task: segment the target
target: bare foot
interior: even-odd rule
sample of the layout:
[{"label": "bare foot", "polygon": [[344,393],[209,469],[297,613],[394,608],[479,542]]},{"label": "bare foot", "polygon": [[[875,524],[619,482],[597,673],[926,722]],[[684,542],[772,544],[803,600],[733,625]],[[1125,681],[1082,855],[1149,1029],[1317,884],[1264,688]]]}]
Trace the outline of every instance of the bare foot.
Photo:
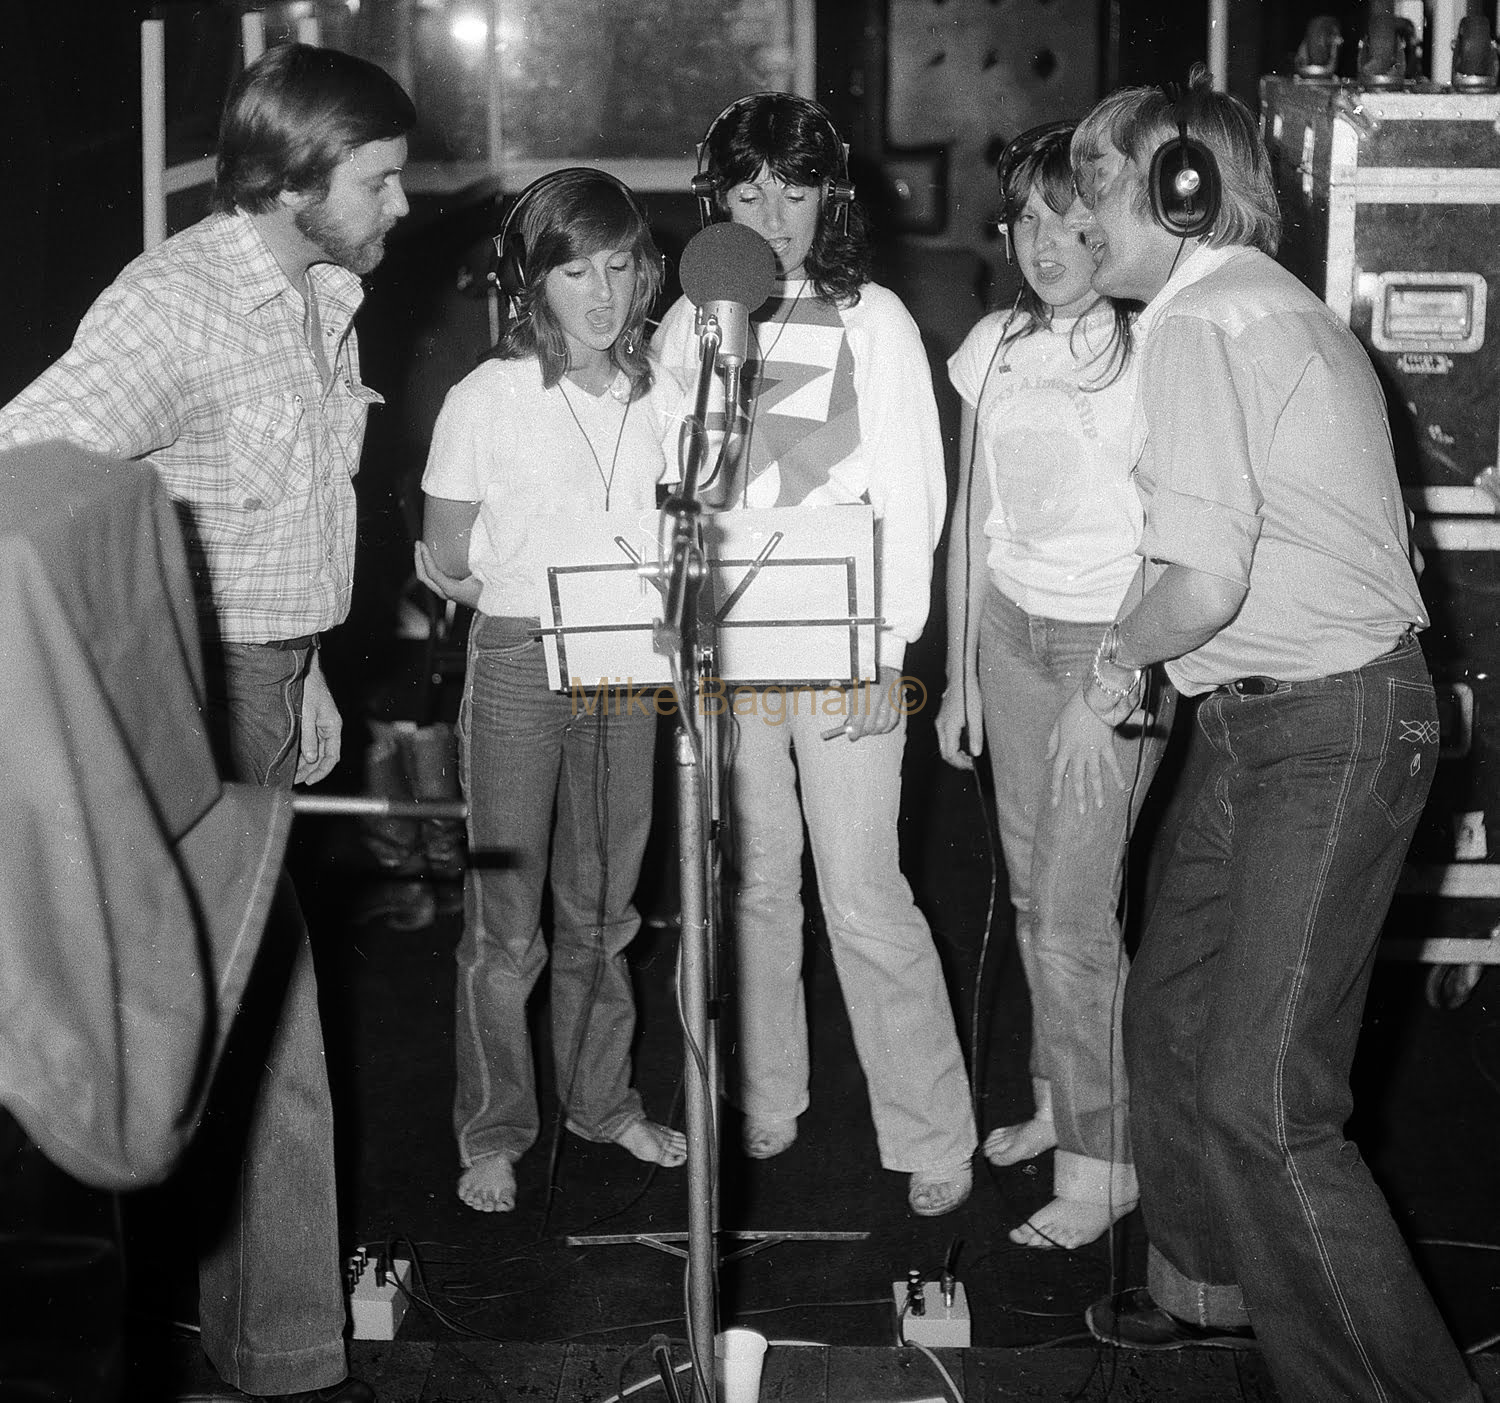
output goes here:
[{"label": "bare foot", "polygon": [[615,1143],[640,1160],[670,1168],[682,1165],[687,1157],[685,1137],[682,1133],[648,1120],[642,1119],[631,1124],[616,1139]]},{"label": "bare foot", "polygon": [[470,1208],[483,1212],[508,1212],[514,1210],[516,1202],[516,1181],[512,1161],[502,1155],[493,1155],[479,1161],[464,1171],[458,1185],[458,1196]]},{"label": "bare foot", "polygon": [[998,1128],[990,1133],[983,1144],[983,1153],[990,1163],[997,1166],[1008,1166],[1030,1159],[1056,1146],[1057,1137],[1053,1120],[1049,1117],[1036,1117],[1021,1124]]},{"label": "bare foot", "polygon": [[798,1130],[796,1120],[761,1120],[747,1118],[744,1124],[742,1136],[743,1148],[749,1157],[762,1160],[774,1157],[786,1151],[796,1141]]},{"label": "bare foot", "polygon": [[1009,1233],[1010,1240],[1024,1247],[1073,1250],[1096,1240],[1117,1220],[1135,1208],[1136,1200],[1114,1205],[1088,1203],[1064,1198],[1055,1198]]},{"label": "bare foot", "polygon": [[967,1200],[972,1190],[973,1176],[971,1163],[965,1162],[951,1169],[914,1173],[909,1176],[908,1204],[918,1216],[930,1217],[939,1216],[955,1210]]}]

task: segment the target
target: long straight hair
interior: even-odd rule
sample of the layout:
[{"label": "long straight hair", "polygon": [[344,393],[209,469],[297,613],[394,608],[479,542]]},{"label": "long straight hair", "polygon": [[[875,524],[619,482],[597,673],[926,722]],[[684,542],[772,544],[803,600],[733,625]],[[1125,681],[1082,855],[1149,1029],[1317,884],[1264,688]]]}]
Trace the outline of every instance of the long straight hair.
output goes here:
[{"label": "long straight hair", "polygon": [[558,266],[611,249],[628,250],[633,261],[636,283],[625,321],[609,353],[611,362],[630,379],[633,399],[647,393],[654,377],[645,351],[644,322],[662,287],[662,262],[642,210],[613,179],[597,172],[565,171],[530,196],[519,224],[523,253],[524,287],[516,294],[512,320],[490,355],[497,359],[537,358],[546,388],[554,387],[569,367],[569,354],[563,331],[546,297],[546,276]]},{"label": "long straight hair", "polygon": [[[1064,215],[1074,199],[1074,181],[1070,154],[1071,130],[1058,129],[1041,138],[1012,163],[1005,164],[999,173],[1004,216],[1008,228],[1013,231],[1032,192],[1038,193],[1053,213]],[[1114,323],[1108,344],[1091,358],[1089,364],[1099,363],[1098,376],[1083,388],[1090,391],[1105,388],[1122,375],[1132,349],[1132,325],[1135,303],[1101,296],[1099,301],[1110,304]],[[1024,278],[1016,310],[1027,315],[1012,317],[1013,328],[1004,335],[1004,345],[1051,326],[1053,309]],[[1070,333],[1070,350],[1086,318],[1080,317]]]}]

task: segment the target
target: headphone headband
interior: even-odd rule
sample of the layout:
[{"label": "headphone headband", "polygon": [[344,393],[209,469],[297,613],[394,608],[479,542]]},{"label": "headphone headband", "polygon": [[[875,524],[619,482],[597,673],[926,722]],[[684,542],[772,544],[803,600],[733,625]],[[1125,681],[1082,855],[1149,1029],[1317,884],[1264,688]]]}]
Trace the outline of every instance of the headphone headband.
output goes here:
[{"label": "headphone headband", "polygon": [[838,171],[824,182],[825,205],[832,207],[841,221],[841,229],[847,232],[847,207],[854,200],[855,188],[849,177],[849,144],[843,140],[826,109],[811,99],[787,92],[763,91],[740,97],[726,106],[713,118],[696,147],[697,171],[691,182],[691,189],[699,204],[701,224],[705,227],[713,221],[715,196],[720,193],[718,180],[705,170],[705,160],[715,133],[721,124],[742,108],[768,98],[774,98],[792,104],[825,128],[838,155]]},{"label": "headphone headband", "polygon": [[1071,134],[1076,128],[1075,121],[1057,120],[1037,125],[1022,131],[1007,142],[995,164],[995,168],[1001,203],[1001,212],[994,224],[1003,242],[1006,261],[1011,259],[1011,222],[1012,216],[1007,189],[1020,166],[1056,138]]},{"label": "headphone headband", "polygon": [[538,194],[564,178],[581,175],[600,179],[618,189],[643,225],[649,226],[649,220],[636,194],[619,178],[606,171],[594,167],[572,166],[546,173],[527,184],[511,204],[493,241],[498,260],[495,277],[501,292],[512,304],[526,289],[525,259],[527,250],[521,232],[521,221],[525,210]]},{"label": "headphone headband", "polygon": [[1003,201],[1007,187],[1020,165],[1056,137],[1070,135],[1076,128],[1076,122],[1059,120],[1037,125],[1023,131],[1011,139],[1005,146],[996,162],[996,175]]}]

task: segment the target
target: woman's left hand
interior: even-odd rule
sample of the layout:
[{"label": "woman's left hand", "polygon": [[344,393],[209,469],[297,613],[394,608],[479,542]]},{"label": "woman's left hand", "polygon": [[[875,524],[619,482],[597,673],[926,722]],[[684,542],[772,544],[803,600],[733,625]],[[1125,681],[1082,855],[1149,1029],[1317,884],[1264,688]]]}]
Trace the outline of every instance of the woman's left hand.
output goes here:
[{"label": "woman's left hand", "polygon": [[477,608],[482,586],[478,578],[472,574],[461,579],[446,574],[438,566],[432,552],[425,542],[419,540],[415,544],[415,571],[420,581],[436,594],[470,608]]},{"label": "woman's left hand", "polygon": [[1089,707],[1081,689],[1073,694],[1059,715],[1049,736],[1047,755],[1052,762],[1051,801],[1054,807],[1061,803],[1065,789],[1070,786],[1080,814],[1086,813],[1089,798],[1096,808],[1103,808],[1105,795],[1106,769],[1112,777],[1116,786],[1123,789],[1126,782],[1113,746],[1113,728],[1100,719]]},{"label": "woman's left hand", "polygon": [[888,666],[879,666],[877,680],[870,694],[871,698],[868,710],[853,714],[845,728],[846,737],[852,742],[867,736],[882,735],[894,730],[906,713],[902,683],[902,675],[899,670]]}]

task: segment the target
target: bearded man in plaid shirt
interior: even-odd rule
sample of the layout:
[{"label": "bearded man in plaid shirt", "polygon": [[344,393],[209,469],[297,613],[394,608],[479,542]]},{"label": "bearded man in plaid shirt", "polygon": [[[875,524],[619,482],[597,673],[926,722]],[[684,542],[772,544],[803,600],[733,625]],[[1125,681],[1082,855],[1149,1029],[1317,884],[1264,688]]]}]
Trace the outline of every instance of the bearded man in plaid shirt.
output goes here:
[{"label": "bearded man in plaid shirt", "polygon": [[[415,111],[399,85],[374,64],[334,51],[286,44],[247,68],[230,93],[220,133],[213,215],[132,261],[87,313],[68,352],[0,412],[0,446],[61,439],[113,457],[151,460],[179,508],[196,584],[209,683],[208,717],[226,777],[277,786],[323,779],[339,758],[341,720],[318,663],[317,636],[345,619],[351,599],[356,514],[353,487],[369,405],[380,398],[362,385],[352,319],[362,297],[360,278],[380,262],[387,232],[408,209],[400,181]],[[304,924],[289,890],[271,924],[216,1084],[203,1136],[222,1173],[197,1176],[205,1246],[199,1261],[203,1349],[225,1380],[252,1395],[363,1403],[373,1392],[347,1375],[344,1293],[338,1251],[331,1113],[310,953]]]}]

